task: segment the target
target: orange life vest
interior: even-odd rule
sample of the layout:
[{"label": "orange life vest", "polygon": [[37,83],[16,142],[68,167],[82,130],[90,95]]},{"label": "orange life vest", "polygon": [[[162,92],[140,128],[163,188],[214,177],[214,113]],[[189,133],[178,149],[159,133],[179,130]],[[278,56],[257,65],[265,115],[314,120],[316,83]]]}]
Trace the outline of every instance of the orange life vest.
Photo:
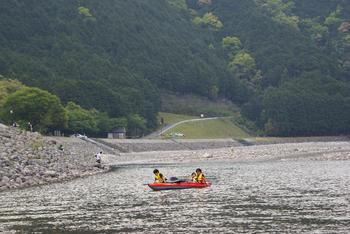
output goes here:
[{"label": "orange life vest", "polygon": [[203,173],[199,173],[198,175],[197,173],[196,180],[198,182],[203,183],[207,182],[205,180],[205,177]]},{"label": "orange life vest", "polygon": [[155,181],[158,181],[160,183],[165,183],[166,182],[166,178],[162,175],[164,174],[158,173],[156,174],[155,175]]}]

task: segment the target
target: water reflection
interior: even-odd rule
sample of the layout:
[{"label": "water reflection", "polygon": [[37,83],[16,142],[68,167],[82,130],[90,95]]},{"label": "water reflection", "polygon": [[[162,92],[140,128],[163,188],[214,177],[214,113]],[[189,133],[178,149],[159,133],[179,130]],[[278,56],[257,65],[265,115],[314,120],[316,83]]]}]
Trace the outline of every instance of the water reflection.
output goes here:
[{"label": "water reflection", "polygon": [[[287,162],[249,163],[209,162],[194,166],[189,164],[139,165],[129,165],[117,168],[113,172],[64,183],[0,193],[0,231],[48,233],[87,233],[143,232],[152,233],[167,232],[200,233],[221,232],[247,233],[284,232],[313,232],[322,233],[350,231],[350,182],[350,162],[293,161]],[[152,192],[145,184],[153,179],[152,171],[156,166],[167,176],[189,175],[198,166],[203,167],[205,174],[213,181],[213,186],[205,189]]]}]

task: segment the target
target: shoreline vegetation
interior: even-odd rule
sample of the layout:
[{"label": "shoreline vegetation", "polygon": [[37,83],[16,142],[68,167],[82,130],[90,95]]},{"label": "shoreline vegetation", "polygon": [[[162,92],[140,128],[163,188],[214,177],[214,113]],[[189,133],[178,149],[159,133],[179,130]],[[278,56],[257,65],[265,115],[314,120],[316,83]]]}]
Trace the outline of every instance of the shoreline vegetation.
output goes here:
[{"label": "shoreline vegetation", "polygon": [[[0,125],[0,147],[1,151],[0,158],[0,191],[21,188],[65,181],[110,171],[111,166],[133,163],[154,163],[158,164],[172,162],[199,162],[214,160],[235,162],[248,161],[285,160],[305,159],[318,160],[350,160],[350,144],[349,137],[312,137],[290,138],[249,138],[236,140],[232,139],[197,139],[187,140],[173,139],[169,140],[131,139],[120,140],[110,139],[94,139],[90,141],[69,137],[46,137],[36,133],[29,132],[16,128]],[[98,168],[95,162],[94,154],[104,149],[102,160],[103,168]],[[288,156],[281,157],[280,154]]]}]

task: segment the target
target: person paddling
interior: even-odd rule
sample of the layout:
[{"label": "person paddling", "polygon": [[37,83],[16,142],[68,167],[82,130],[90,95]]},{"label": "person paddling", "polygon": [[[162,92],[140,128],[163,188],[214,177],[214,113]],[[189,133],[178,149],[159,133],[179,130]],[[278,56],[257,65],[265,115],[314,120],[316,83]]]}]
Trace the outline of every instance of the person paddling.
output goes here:
[{"label": "person paddling", "polygon": [[195,181],[199,183],[206,183],[206,180],[204,174],[203,174],[201,169],[199,168],[196,169],[196,174]]},{"label": "person paddling", "polygon": [[166,180],[166,176],[165,178],[162,173],[160,173],[158,169],[155,169],[153,172],[155,176],[155,182],[161,183],[165,183],[167,179]]}]

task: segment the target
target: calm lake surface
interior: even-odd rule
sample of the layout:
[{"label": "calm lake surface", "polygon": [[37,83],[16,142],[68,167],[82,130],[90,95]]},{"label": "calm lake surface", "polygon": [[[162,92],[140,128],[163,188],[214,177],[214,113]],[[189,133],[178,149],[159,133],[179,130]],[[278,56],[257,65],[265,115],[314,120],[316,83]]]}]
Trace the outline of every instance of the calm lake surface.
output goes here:
[{"label": "calm lake surface", "polygon": [[[211,162],[199,164],[129,165],[115,168],[113,172],[67,182],[20,190],[0,193],[0,232],[27,233],[105,233],[128,232],[163,233],[171,232],[178,233],[264,233],[268,232],[285,233],[350,233],[350,161],[300,161],[279,161],[248,163],[220,162]],[[144,184],[153,180],[152,171],[156,166],[167,176],[189,175],[199,165],[213,183],[212,187],[203,189],[153,192]]]}]

